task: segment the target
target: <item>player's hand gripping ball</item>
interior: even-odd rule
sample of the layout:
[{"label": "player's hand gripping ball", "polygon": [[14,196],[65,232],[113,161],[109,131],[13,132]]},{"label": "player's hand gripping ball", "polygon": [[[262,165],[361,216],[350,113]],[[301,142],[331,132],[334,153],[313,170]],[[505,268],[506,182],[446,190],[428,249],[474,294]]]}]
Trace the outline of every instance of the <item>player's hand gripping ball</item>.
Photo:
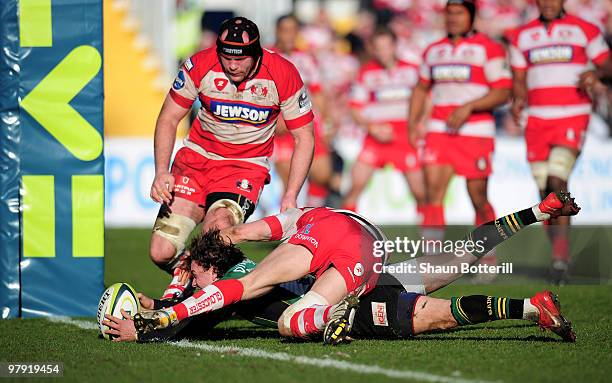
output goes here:
[{"label": "player's hand gripping ball", "polygon": [[112,339],[114,336],[105,333],[110,328],[102,323],[105,319],[105,314],[108,314],[118,318],[124,319],[121,313],[122,309],[131,316],[132,316],[138,312],[140,308],[140,304],[135,291],[128,283],[115,283],[104,291],[98,305],[97,315],[97,319],[100,331],[102,335],[105,339]]}]

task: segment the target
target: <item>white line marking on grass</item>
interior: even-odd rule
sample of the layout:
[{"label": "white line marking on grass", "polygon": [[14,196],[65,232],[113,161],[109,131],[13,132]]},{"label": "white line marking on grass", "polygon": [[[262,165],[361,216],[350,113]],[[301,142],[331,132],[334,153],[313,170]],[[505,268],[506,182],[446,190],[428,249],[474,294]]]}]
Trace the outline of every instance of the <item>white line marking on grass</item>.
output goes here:
[{"label": "white line marking on grass", "polygon": [[[239,356],[289,362],[297,364],[348,371],[360,374],[368,374],[383,375],[391,378],[410,379],[435,383],[491,383],[490,381],[474,380],[457,377],[438,375],[423,372],[408,370],[400,370],[385,368],[375,365],[371,365],[361,364],[328,358],[317,358],[280,352],[271,352],[260,349],[239,347],[235,346],[219,346],[202,343],[195,343],[187,341],[167,342],[167,344],[177,347],[184,348],[191,348],[210,353],[214,353],[235,356]],[[48,320],[55,323],[71,325],[87,330],[98,330],[98,326],[95,322],[80,320],[75,320],[68,317],[49,317]]]},{"label": "white line marking on grass", "polygon": [[55,323],[59,323],[72,325],[82,329],[89,330],[99,330],[98,323],[84,320],[78,320],[72,319],[68,317],[58,316],[53,316],[46,318],[50,321]]}]

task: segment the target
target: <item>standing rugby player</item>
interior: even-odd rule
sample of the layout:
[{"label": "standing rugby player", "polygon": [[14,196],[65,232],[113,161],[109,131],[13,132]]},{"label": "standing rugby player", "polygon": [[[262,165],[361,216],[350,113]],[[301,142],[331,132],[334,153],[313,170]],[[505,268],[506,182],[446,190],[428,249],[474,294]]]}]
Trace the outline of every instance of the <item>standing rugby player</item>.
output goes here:
[{"label": "standing rugby player", "polygon": [[[319,68],[313,56],[308,52],[298,49],[297,42],[300,29],[299,20],[293,15],[284,15],[278,18],[276,25],[276,43],[271,49],[287,59],[295,65],[308,89],[312,99],[315,117],[313,121],[315,138],[313,162],[310,171],[306,205],[316,207],[324,205],[328,195],[328,186],[332,171],[331,159],[328,147],[323,139],[326,102],[321,83]],[[277,125],[273,160],[276,170],[285,185],[287,185],[290,171],[292,157],[295,149],[294,141],[282,122]]]},{"label": "standing rugby player", "polygon": [[[172,281],[164,293],[164,299],[180,296],[188,284],[180,283],[180,271],[177,267],[188,236],[198,223],[203,222],[203,230],[226,227],[244,222],[253,212],[263,188],[269,181],[269,158],[272,154],[276,121],[281,114],[295,143],[286,190],[281,202],[281,212],[296,205],[296,198],[308,173],[312,159],[314,142],[311,105],[308,94],[297,70],[291,63],[279,55],[261,49],[258,27],[251,21],[241,16],[227,20],[221,25],[215,47],[198,52],[183,64],[162,107],[155,130],[155,177],[151,190],[151,199],[163,204],[154,226],[150,249],[150,258],[161,268],[174,275]],[[171,168],[169,166],[178,124],[187,113],[197,97],[202,105],[183,147],[177,153]]]},{"label": "standing rugby player", "polygon": [[[540,16],[517,30],[512,36],[510,50],[511,64],[514,76],[514,98],[512,112],[517,124],[521,123],[523,110],[528,106],[525,135],[528,161],[542,198],[552,191],[568,190],[568,180],[585,139],[591,111],[591,92],[598,79],[597,71],[590,68],[593,63],[599,71],[605,66],[609,56],[609,49],[598,27],[575,16],[567,14],[563,8],[565,0],[536,0]],[[550,219],[547,231],[553,246],[551,270],[553,282],[561,283],[567,279],[570,257],[568,232],[570,221],[569,216]]]},{"label": "standing rugby player", "polygon": [[362,149],[352,169],[352,186],[343,203],[344,208],[355,211],[358,199],[370,180],[375,170],[390,164],[403,174],[415,200],[417,212],[420,217],[425,201],[425,188],[421,166],[415,145],[409,143],[407,127],[408,113],[406,106],[412,90],[418,81],[418,63],[404,61],[397,58],[397,38],[394,32],[389,29],[380,27],[376,30],[371,38],[371,42],[374,59],[364,64],[361,68],[352,90],[351,107],[354,120],[367,131]]},{"label": "standing rugby player", "polygon": [[[424,224],[428,239],[443,239],[445,222],[443,203],[446,191],[453,174],[465,176],[467,184],[467,190],[475,210],[475,224],[479,225],[495,219],[494,209],[489,202],[487,192],[488,178],[491,173],[491,162],[494,149],[495,126],[492,109],[507,102],[510,94],[511,77],[503,47],[489,38],[473,29],[476,7],[475,2],[470,0],[448,0],[445,10],[447,36],[426,48],[421,66],[420,79],[411,97],[409,124],[411,128],[411,139],[414,145],[417,139],[416,123],[421,117],[427,95],[430,90],[433,106],[432,114],[426,126],[425,146],[423,160],[428,202],[424,212]],[[496,263],[492,255],[482,261]]]}]

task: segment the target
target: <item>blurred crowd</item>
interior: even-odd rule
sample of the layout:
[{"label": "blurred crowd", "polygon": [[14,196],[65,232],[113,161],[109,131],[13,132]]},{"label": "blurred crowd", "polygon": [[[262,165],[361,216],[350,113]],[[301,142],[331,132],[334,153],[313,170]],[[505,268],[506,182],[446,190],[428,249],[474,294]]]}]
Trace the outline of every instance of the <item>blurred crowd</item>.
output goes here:
[{"label": "blurred crowd", "polygon": [[[360,66],[372,57],[372,49],[369,45],[370,38],[379,25],[388,26],[397,36],[398,58],[419,65],[424,47],[444,36],[444,22],[443,11],[447,0],[361,0],[358,12],[352,18],[352,29],[347,33],[340,32],[331,17],[322,6],[315,19],[307,23],[299,21],[297,33],[292,35],[293,31],[288,31],[284,39],[294,39],[295,49],[309,54],[314,59],[322,87],[321,104],[326,106],[322,113],[325,136],[328,142],[337,135],[351,139],[359,139],[363,134],[352,121],[348,108],[349,95]],[[476,29],[506,44],[508,35],[513,29],[539,16],[534,0],[478,0],[478,16],[475,23]],[[598,26],[602,31],[608,44],[612,46],[612,0],[567,0],[565,7],[568,13],[572,13]],[[591,123],[590,133],[600,138],[606,138],[612,136],[612,88],[600,84],[595,90],[593,100],[595,113]],[[201,32],[198,50],[210,47],[215,43],[217,27],[224,18],[231,17],[231,12],[211,14],[203,14],[201,22]],[[509,104],[494,111],[499,135],[520,136],[523,130],[516,125],[508,112]],[[264,36],[263,41],[278,41],[279,36]]]}]

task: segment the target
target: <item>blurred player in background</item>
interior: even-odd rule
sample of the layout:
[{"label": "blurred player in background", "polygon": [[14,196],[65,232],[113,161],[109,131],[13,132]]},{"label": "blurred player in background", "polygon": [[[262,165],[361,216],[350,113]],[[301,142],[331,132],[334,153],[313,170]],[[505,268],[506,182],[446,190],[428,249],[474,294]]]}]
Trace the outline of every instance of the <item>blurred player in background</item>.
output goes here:
[{"label": "blurred player in background", "polygon": [[[542,198],[550,192],[568,189],[568,180],[585,139],[591,111],[591,95],[593,87],[598,81],[598,74],[590,64],[602,69],[609,59],[609,49],[598,27],[577,17],[567,14],[563,7],[565,0],[536,0],[541,16],[513,32],[510,49],[511,63],[514,74],[514,100],[511,111],[518,125],[522,122],[524,108],[528,106],[525,135],[528,161]],[[552,243],[552,254],[551,277],[555,283],[566,282],[570,259],[569,233],[570,217],[561,217],[551,220],[547,230]]]},{"label": "blurred player in background", "polygon": [[[162,107],[155,130],[155,178],[150,192],[151,198],[162,205],[154,227],[150,247],[150,257],[159,267],[174,275],[162,297],[168,299],[180,296],[188,285],[179,283],[177,267],[188,236],[198,223],[203,222],[202,230],[206,231],[214,227],[223,228],[244,222],[253,212],[263,188],[269,181],[269,159],[273,150],[276,121],[281,114],[295,144],[286,190],[281,201],[281,212],[296,205],[296,199],[310,168],[314,144],[311,105],[308,94],[298,72],[291,63],[277,54],[261,49],[258,27],[251,21],[241,16],[224,21],[220,28],[215,47],[198,52],[184,62]],[[182,149],[177,152],[170,171],[169,166],[178,124],[187,113],[197,97],[202,105]]]},{"label": "blurred player in background", "polygon": [[[330,154],[326,144],[323,139],[323,122],[325,118],[326,103],[321,83],[319,69],[314,59],[308,52],[298,49],[297,44],[300,27],[299,19],[292,15],[285,15],[277,18],[276,29],[276,42],[272,50],[280,54],[295,65],[308,89],[312,99],[315,117],[314,122],[315,145],[313,162],[309,174],[308,196],[306,206],[324,206],[328,193],[327,186],[330,180],[332,170]],[[281,119],[277,125],[274,147],[274,165],[286,188],[288,180],[294,148],[294,140]]]},{"label": "blurred player in background", "polygon": [[[508,101],[511,85],[511,76],[507,65],[505,52],[502,46],[474,30],[473,25],[477,9],[473,1],[449,0],[445,9],[446,37],[430,45],[424,52],[419,81],[410,100],[410,110],[409,125],[411,129],[411,141],[415,146],[419,133],[415,128],[422,115],[427,94],[430,90],[433,106],[431,118],[428,122],[423,159],[428,201],[424,211],[425,238],[439,240],[443,238],[445,222],[443,203],[446,191],[453,174],[465,176],[468,193],[476,213],[475,224],[479,225],[495,219],[495,212],[487,197],[488,178],[491,173],[491,162],[494,149],[495,122],[492,113],[492,109]],[[493,254],[480,260],[491,264],[496,262]]]},{"label": "blurred player in background", "polygon": [[354,120],[367,131],[362,149],[352,169],[352,186],[344,201],[343,208],[356,211],[358,199],[370,180],[375,170],[391,164],[403,174],[415,200],[418,216],[421,214],[426,201],[424,181],[416,145],[409,143],[407,125],[408,113],[406,106],[412,90],[418,81],[418,64],[397,59],[397,37],[389,28],[379,27],[371,38],[373,59],[362,66],[352,90],[351,105]]}]

